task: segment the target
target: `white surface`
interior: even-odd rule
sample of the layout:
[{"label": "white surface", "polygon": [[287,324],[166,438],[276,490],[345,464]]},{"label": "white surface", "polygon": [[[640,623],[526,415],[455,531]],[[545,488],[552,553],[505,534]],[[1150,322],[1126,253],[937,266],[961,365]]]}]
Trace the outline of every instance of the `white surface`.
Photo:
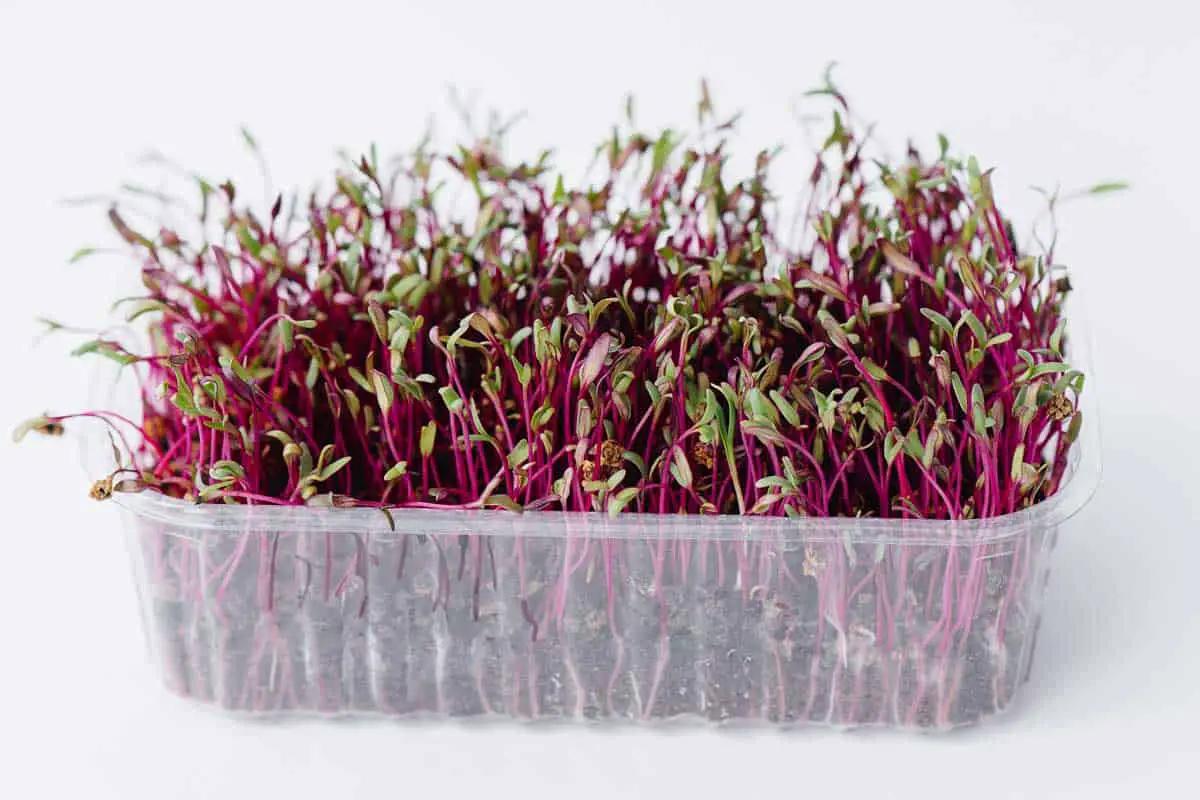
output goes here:
[{"label": "white surface", "polygon": [[236,130],[247,122],[266,146],[277,179],[305,182],[329,165],[336,146],[397,148],[413,143],[428,113],[444,109],[446,84],[480,89],[480,105],[529,113],[513,138],[517,146],[556,144],[576,160],[617,120],[625,90],[635,89],[644,123],[690,124],[700,75],[709,76],[719,108],[744,108],[748,145],[800,140],[788,104],[837,58],[839,82],[889,143],[943,132],[997,170],[996,187],[1011,209],[1033,213],[1032,183],[1074,186],[1115,178],[1131,180],[1134,191],[1065,208],[1059,254],[1091,297],[1102,381],[1106,477],[1079,530],[1060,543],[1033,675],[1022,709],[997,724],[941,739],[878,735],[594,732],[558,727],[361,724],[247,724],[200,711],[158,690],[145,664],[115,511],[90,502],[70,444],[40,439],[0,447],[0,491],[7,514],[0,554],[0,796],[15,798],[534,797],[1068,797],[1187,796],[1200,750],[1200,650],[1194,585],[1200,564],[1197,285],[1197,78],[1200,74],[1200,34],[1184,3],[1143,1],[1108,10],[1098,3],[709,3],[600,2],[584,14],[571,3],[394,3],[367,9],[346,1],[268,11],[206,0],[188,4],[106,2],[55,9],[57,4],[0,2],[0,256],[3,260],[5,366],[0,420],[6,427],[47,407],[65,411],[82,403],[86,379],[56,340],[31,349],[35,313],[82,322],[97,320],[132,272],[101,262],[64,266],[68,254],[104,235],[102,213],[54,205],[62,196],[107,191],[132,174],[134,154],[154,146],[207,173],[253,175]]}]

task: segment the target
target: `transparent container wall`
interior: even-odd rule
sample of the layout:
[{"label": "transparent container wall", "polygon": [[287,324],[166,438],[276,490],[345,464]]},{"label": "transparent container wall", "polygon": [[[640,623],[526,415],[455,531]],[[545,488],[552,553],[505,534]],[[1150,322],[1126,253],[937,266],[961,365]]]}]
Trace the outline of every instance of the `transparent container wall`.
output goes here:
[{"label": "transparent container wall", "polygon": [[[1073,448],[1069,474],[1056,495],[1030,508],[995,519],[955,521],[722,517],[435,511],[393,511],[394,531],[378,510],[191,505],[148,493],[115,497],[125,510],[129,545],[150,652],[170,690],[203,703],[243,712],[655,721],[684,716],[706,720],[938,729],[973,723],[1012,706],[1031,666],[1054,541],[1069,519],[1090,497],[1100,477],[1095,388],[1089,376],[1082,436]],[[104,474],[111,445],[100,437],[84,448],[91,475]],[[1073,360],[1091,374],[1084,335],[1073,328]]]},{"label": "transparent container wall", "polygon": [[[317,512],[298,530],[273,523],[289,514],[230,508],[245,525],[238,531],[218,522],[199,529],[171,500],[148,501],[168,513],[129,512],[128,536],[150,650],[167,686],[177,694],[236,711],[591,719],[662,720],[686,715],[706,719],[943,729],[973,722],[1007,708],[1015,699],[1030,666],[1057,525],[1032,512],[1012,531],[971,532],[957,545],[947,523],[944,541],[933,541],[925,524],[909,537],[898,527],[890,542],[846,519],[841,537],[831,537],[825,520],[810,538],[780,525],[717,525],[725,539],[684,518],[615,520],[543,512],[531,533],[513,532],[525,524],[493,514],[394,514],[397,532],[365,522],[361,511]],[[351,514],[362,530],[340,523],[335,514]]]}]

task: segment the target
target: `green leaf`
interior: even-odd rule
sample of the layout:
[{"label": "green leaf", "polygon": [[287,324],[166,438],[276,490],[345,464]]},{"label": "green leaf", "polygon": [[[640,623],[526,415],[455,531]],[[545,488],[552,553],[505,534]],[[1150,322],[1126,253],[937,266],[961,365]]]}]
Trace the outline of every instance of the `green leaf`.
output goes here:
[{"label": "green leaf", "polygon": [[346,456],[338,459],[316,473],[315,478],[315,482],[323,482],[328,480],[351,461],[352,456]]},{"label": "green leaf", "polygon": [[762,441],[779,446],[787,446],[787,440],[774,428],[764,424],[746,421],[742,423],[741,428],[746,435],[752,436]]},{"label": "green leaf", "polygon": [[1065,331],[1065,323],[1060,322],[1056,327],[1049,340],[1049,348],[1056,353],[1061,354],[1061,344]]},{"label": "green leaf", "polygon": [[247,127],[243,125],[239,129],[244,142],[251,151],[258,152],[259,150],[259,145]]},{"label": "green leaf", "polygon": [[823,241],[831,241],[833,237],[833,230],[834,220],[833,216],[830,212],[826,211],[821,214],[815,226]]},{"label": "green leaf", "polygon": [[603,333],[596,340],[585,359],[579,373],[580,385],[587,388],[599,375],[602,369],[612,341],[611,334]]},{"label": "green leaf", "polygon": [[986,347],[985,349],[1005,343],[1009,341],[1013,338],[1013,334],[1011,332],[1005,331],[990,338],[986,343]]},{"label": "green leaf", "polygon": [[479,414],[478,408],[474,400],[470,400],[466,405],[469,410],[469,414],[475,430],[481,435],[479,441],[485,441],[493,444],[499,446],[495,439],[489,434],[488,434]]},{"label": "green leaf", "polygon": [[201,489],[198,494],[199,499],[206,502],[220,496],[221,492],[233,484],[233,480],[226,480],[208,485]]},{"label": "green leaf", "polygon": [[340,178],[337,182],[338,189],[352,199],[355,205],[361,208],[365,208],[366,204],[365,197],[361,186],[357,183],[345,178]]},{"label": "green leaf", "polygon": [[301,475],[309,475],[313,468],[311,452],[306,444],[300,444],[300,456],[299,471]]},{"label": "green leaf", "polygon": [[663,131],[658,140],[656,141],[652,157],[652,172],[657,173],[661,171],[675,146],[673,139],[673,132],[669,129]]},{"label": "green leaf", "polygon": [[290,435],[283,431],[275,429],[266,432],[264,435],[275,439],[285,446],[292,443],[294,441]]},{"label": "green leaf", "polygon": [[605,482],[608,491],[612,491],[623,482],[627,472],[623,469],[619,469],[609,476]]},{"label": "green leaf", "polygon": [[311,391],[314,388],[320,373],[320,365],[317,357],[311,357],[305,377],[305,387]]},{"label": "green leaf", "polygon": [[804,96],[836,95],[840,93],[837,88],[833,83],[832,78],[833,69],[837,66],[837,61],[830,61],[826,66],[823,79],[824,81],[823,86],[804,92]]},{"label": "green leaf", "polygon": [[636,467],[642,476],[646,476],[646,465],[644,459],[638,454],[631,451],[625,451],[623,454],[623,459]]},{"label": "green leaf", "polygon": [[977,181],[980,177],[980,171],[976,157],[972,155],[968,157],[967,167],[969,177]]},{"label": "green leaf", "polygon": [[617,297],[607,297],[593,304],[589,312],[589,323],[591,327],[595,328],[602,314],[612,305],[618,303]]},{"label": "green leaf", "polygon": [[530,420],[532,429],[536,431],[546,426],[554,416],[556,409],[552,406],[548,405],[544,405],[533,413]]},{"label": "green leaf", "polygon": [[514,469],[527,461],[529,454],[529,445],[527,440],[523,439],[517,443],[507,457],[507,462],[510,467]]},{"label": "green leaf", "polygon": [[140,299],[135,304],[132,310],[126,316],[126,322],[132,322],[146,314],[154,312],[162,313],[168,311],[169,307],[164,303],[158,300],[150,299]]},{"label": "green leaf", "polygon": [[511,511],[518,512],[522,511],[522,506],[506,494],[495,494],[487,497],[481,505],[485,507],[496,507]]},{"label": "green leaf", "polygon": [[846,295],[839,284],[829,276],[809,271],[803,273],[805,277],[795,283],[795,288],[800,289],[814,288],[836,300],[845,303],[847,299]]},{"label": "green leaf", "polygon": [[837,322],[827,310],[822,309],[817,312],[817,317],[824,329],[832,344],[842,350],[848,352],[852,351],[849,338],[841,324]]},{"label": "green leaf", "polygon": [[929,469],[932,465],[936,452],[940,445],[941,440],[939,431],[935,426],[929,433],[926,438],[922,458],[922,465],[925,469]]},{"label": "green leaf", "polygon": [[863,357],[862,362],[863,366],[866,371],[873,379],[886,381],[890,378],[886,370],[869,358]]},{"label": "green leaf", "polygon": [[527,387],[532,378],[532,367],[521,362],[513,361],[514,369],[517,373],[518,381],[522,387]]},{"label": "green leaf", "polygon": [[823,357],[827,345],[822,342],[813,342],[806,347],[797,362],[800,368]]},{"label": "green leaf", "polygon": [[817,389],[814,386],[811,390],[818,411],[821,427],[828,432],[832,432],[835,420],[835,414],[837,403],[832,399],[823,394]]},{"label": "green leaf", "polygon": [[902,449],[904,443],[903,439],[897,430],[893,429],[887,433],[884,442],[884,452],[886,463],[890,466]]},{"label": "green leaf", "polygon": [[1036,365],[1029,369],[1018,378],[1018,383],[1026,382],[1045,375],[1056,374],[1064,372],[1070,368],[1069,365],[1063,362],[1043,362]]},{"label": "green leaf", "polygon": [[988,341],[987,333],[982,324],[973,312],[968,309],[962,312],[958,324],[955,329],[955,336],[959,327],[965,323],[970,329],[978,344],[983,345]]},{"label": "green leaf", "polygon": [[[378,336],[383,343],[387,344],[391,341],[388,332],[388,318],[378,301],[373,300],[368,303],[368,314]],[[398,348],[402,350],[405,348]]]},{"label": "green leaf", "polygon": [[1017,445],[1014,451],[1010,471],[1010,478],[1014,483],[1019,479],[1024,462],[1025,446],[1023,442]]},{"label": "green leaf", "polygon": [[515,332],[509,340],[509,352],[515,353],[522,342],[527,338],[533,334],[533,329],[529,326],[524,326]]},{"label": "green leaf", "polygon": [[[799,428],[801,425],[801,419],[794,405],[783,396],[780,391],[772,389],[769,394],[770,398],[785,420],[793,427]],[[715,406],[715,397],[709,402]]]},{"label": "green leaf", "polygon": [[627,487],[608,497],[607,507],[607,511],[611,516],[615,516],[621,512],[630,502],[636,498],[640,491],[639,487]]},{"label": "green leaf", "polygon": [[599,480],[593,480],[589,481],[582,481],[581,484],[582,488],[587,492],[592,493],[607,491],[607,485],[605,481]]},{"label": "green leaf", "polygon": [[35,320],[38,324],[45,326],[47,329],[47,333],[50,333],[62,330],[68,330],[68,326],[55,320],[45,317],[36,317]]},{"label": "green leaf", "polygon": [[457,328],[445,341],[445,348],[452,356],[456,354],[457,346],[461,339],[470,329],[471,320],[474,314],[470,314],[461,321]]},{"label": "green leaf", "polygon": [[1078,437],[1082,425],[1083,411],[1076,411],[1070,422],[1066,435],[1066,439],[1068,443],[1074,443]]},{"label": "green leaf", "polygon": [[245,477],[245,472],[242,466],[236,462],[229,460],[219,460],[212,465],[209,471],[212,478],[216,481],[241,479]]},{"label": "green leaf", "polygon": [[84,343],[73,350],[71,355],[76,356],[91,354],[101,355],[123,366],[135,363],[138,359],[114,344],[103,340],[93,340]]},{"label": "green leaf", "polygon": [[948,319],[940,313],[930,308],[921,308],[920,313],[944,331],[948,335],[952,337],[954,334],[954,327]]},{"label": "green leaf", "polygon": [[565,506],[572,486],[574,471],[573,467],[567,467],[564,471],[563,475],[552,484],[552,491]]},{"label": "green leaf", "polygon": [[387,376],[377,370],[372,370],[372,381],[375,395],[379,404],[382,414],[387,416],[394,401],[394,390],[391,382]]},{"label": "green leaf", "polygon": [[923,462],[925,449],[923,444],[920,440],[918,431],[914,426],[904,438],[902,443],[904,452],[916,460]]},{"label": "green leaf", "polygon": [[964,413],[969,413],[970,411],[968,404],[966,391],[963,383],[957,372],[951,374],[951,382],[954,394],[961,408]]},{"label": "green leaf", "polygon": [[436,438],[437,432],[437,425],[435,421],[431,420],[422,427],[420,435],[420,452],[423,457],[429,457],[432,453]]},{"label": "green leaf", "polygon": [[171,398],[171,402],[185,414],[189,416],[195,416],[197,412],[193,399],[190,393],[182,392],[175,392]]},{"label": "green leaf", "polygon": [[773,426],[778,422],[779,415],[774,406],[770,403],[759,389],[753,387],[748,390],[746,397],[746,401],[750,409],[753,416],[758,419],[764,420]]},{"label": "green leaf", "polygon": [[492,329],[491,324],[484,315],[476,313],[471,315],[467,318],[470,327],[481,334],[486,338],[494,338],[497,332]]},{"label": "green leaf", "polygon": [[907,276],[924,276],[924,272],[916,262],[908,256],[900,252],[898,248],[890,241],[885,240],[880,243],[880,249],[889,265],[898,273]]},{"label": "green leaf", "polygon": [[884,302],[866,303],[867,298],[863,297],[863,304],[867,317],[873,317],[886,315],[898,311],[901,307],[900,303],[890,302]]},{"label": "green leaf", "polygon": [[582,398],[577,405],[576,424],[575,422],[576,435],[581,438],[589,435],[593,429],[594,425],[594,419],[592,415],[589,403]]},{"label": "green leaf", "polygon": [[73,264],[83,259],[100,252],[99,248],[91,247],[83,247],[76,250],[70,257],[68,261],[69,264]]},{"label": "green leaf", "polygon": [[331,444],[327,444],[321,448],[316,465],[316,470],[320,471],[327,465],[337,449]]},{"label": "green leaf", "polygon": [[449,386],[445,386],[438,389],[440,396],[447,408],[452,413],[459,413],[464,405],[462,400],[454,388]]},{"label": "green leaf", "polygon": [[767,512],[771,506],[783,499],[784,496],[778,493],[767,493],[760,496],[748,513],[753,514],[763,514]]},{"label": "green leaf", "polygon": [[[969,258],[959,257],[956,262],[960,279],[967,290],[977,298],[983,296],[983,291],[976,265]],[[974,315],[970,310],[965,310],[957,325],[961,326],[964,322],[968,313],[973,319]],[[983,339],[978,340],[982,345]]]},{"label": "green leaf", "polygon": [[254,378],[247,369],[245,365],[241,363],[240,359],[235,359],[227,355],[221,355],[218,360],[222,367],[230,371],[239,379],[245,383],[250,384],[254,384]]},{"label": "green leaf", "polygon": [[[802,335],[808,335],[804,327],[796,318],[789,313],[779,317],[778,320],[783,327],[793,331]],[[823,343],[821,343],[823,348]]]},{"label": "green leaf", "polygon": [[672,475],[682,488],[688,488],[692,485],[693,477],[690,465],[682,448],[677,447],[672,450],[672,463],[670,469]]},{"label": "green leaf", "polygon": [[1095,195],[1122,191],[1130,188],[1130,184],[1122,181],[1115,181],[1113,182],[1099,183],[1083,190],[1081,193]]},{"label": "green leaf", "polygon": [[392,481],[404,476],[407,472],[407,461],[400,461],[394,465],[385,473],[384,478],[385,481]]},{"label": "green leaf", "polygon": [[883,433],[886,420],[883,411],[882,406],[877,399],[873,397],[869,397],[864,400],[862,406],[863,413],[871,429],[879,433]]},{"label": "green leaf", "polygon": [[648,395],[653,406],[657,406],[662,400],[662,395],[655,384],[648,380],[644,382],[644,387]]},{"label": "green leaf", "polygon": [[973,426],[977,435],[984,436],[987,428],[987,422],[985,418],[985,405],[982,387],[976,383],[972,388],[971,395],[971,411]]},{"label": "green leaf", "polygon": [[[402,302],[419,287],[427,284],[427,279],[422,275],[418,273],[410,273],[399,279],[391,288],[392,295],[398,302]],[[414,305],[417,304],[410,299],[410,304]],[[439,256],[444,251],[438,251]],[[435,265],[437,258],[435,254]]]},{"label": "green leaf", "polygon": [[290,353],[294,348],[295,340],[294,323],[289,319],[285,317],[278,321],[277,326],[280,336],[280,340],[282,348],[285,353]]}]

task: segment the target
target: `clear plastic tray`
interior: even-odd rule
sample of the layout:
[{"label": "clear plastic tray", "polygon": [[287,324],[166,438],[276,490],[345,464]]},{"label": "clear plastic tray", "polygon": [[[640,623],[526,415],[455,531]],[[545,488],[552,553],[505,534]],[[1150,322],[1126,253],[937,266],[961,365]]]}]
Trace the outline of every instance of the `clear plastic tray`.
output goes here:
[{"label": "clear plastic tray", "polygon": [[192,505],[153,494],[119,495],[149,652],[168,689],[184,697],[233,711],[263,714],[328,714],[656,721],[679,717],[724,721],[943,729],[976,722],[1011,707],[1031,667],[1053,547],[1061,529],[1092,495],[1100,476],[1098,418],[1086,336],[1073,314],[1073,361],[1090,376],[1083,397],[1084,423],[1065,482],[1055,496],[1021,512],[984,520],[785,519],[699,516],[482,511],[394,511],[395,532],[379,510]]}]

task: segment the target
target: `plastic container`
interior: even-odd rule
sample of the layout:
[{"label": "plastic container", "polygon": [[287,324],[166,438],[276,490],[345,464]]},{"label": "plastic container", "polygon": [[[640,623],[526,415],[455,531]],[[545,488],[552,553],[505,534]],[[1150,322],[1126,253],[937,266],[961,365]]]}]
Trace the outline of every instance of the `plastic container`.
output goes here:
[{"label": "plastic container", "polygon": [[[1090,373],[1083,431],[1072,453],[1070,472],[1057,495],[1020,512],[985,520],[777,519],[771,518],[436,511],[393,512],[395,531],[379,510],[191,505],[149,493],[116,496],[126,516],[128,543],[150,655],[168,689],[182,696],[229,710],[265,714],[334,714],[652,721],[691,716],[702,720],[940,729],[974,723],[1012,706],[1031,667],[1054,542],[1065,524],[1091,496],[1099,477],[1098,434]],[[1077,351],[1072,358],[1091,373],[1088,358]]]}]

